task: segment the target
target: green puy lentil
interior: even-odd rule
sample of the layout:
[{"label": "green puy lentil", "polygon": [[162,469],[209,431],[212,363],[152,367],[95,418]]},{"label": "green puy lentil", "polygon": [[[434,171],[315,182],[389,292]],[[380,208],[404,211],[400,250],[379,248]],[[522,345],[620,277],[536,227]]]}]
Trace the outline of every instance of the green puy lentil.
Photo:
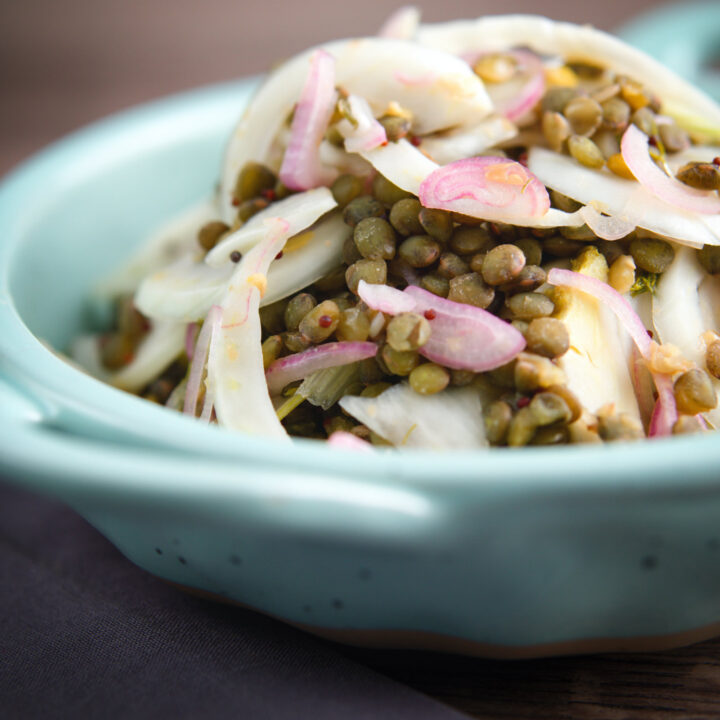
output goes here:
[{"label": "green puy lentil", "polygon": [[367,195],[362,195],[351,200],[346,206],[343,211],[343,219],[346,224],[354,228],[362,219],[370,217],[384,217],[385,213],[385,208],[383,204],[371,196]]},{"label": "green puy lentil", "polygon": [[239,173],[233,193],[233,198],[238,204],[259,196],[263,191],[274,189],[277,179],[274,173],[268,167],[256,162],[248,162],[243,167]]},{"label": "green puy lentil", "polygon": [[469,273],[449,279],[449,286],[448,299],[458,303],[462,303],[485,309],[489,307],[495,298],[495,290],[485,282],[483,278],[476,273]]},{"label": "green puy lentil", "polygon": [[510,294],[520,292],[532,291],[538,288],[546,282],[547,275],[544,269],[537,265],[526,265],[516,277],[510,282],[500,286],[499,289],[504,292]]},{"label": "green puy lentil", "polygon": [[450,290],[450,284],[448,279],[435,273],[428,273],[420,279],[420,287],[440,297],[447,298]]},{"label": "green puy lentil", "polygon": [[459,255],[472,255],[481,252],[486,252],[495,244],[490,234],[486,228],[481,225],[470,226],[468,225],[461,225],[454,230],[449,241],[449,246],[452,251]]},{"label": "green puy lentil", "polygon": [[720,246],[704,245],[703,248],[698,251],[698,260],[708,273],[712,275],[720,275]]},{"label": "green puy lentil", "polygon": [[470,270],[470,265],[459,256],[450,252],[443,252],[440,256],[437,268],[437,273],[449,279],[468,273]]},{"label": "green puy lentil", "polygon": [[498,400],[490,404],[484,414],[484,421],[486,436],[489,443],[495,446],[499,446],[504,444],[512,418],[512,409],[508,403],[502,400]]},{"label": "green puy lentil", "polygon": [[396,142],[407,136],[411,128],[411,123],[407,118],[396,115],[384,115],[377,120],[385,129],[387,140],[391,142]]},{"label": "green puy lentil", "polygon": [[283,299],[271,304],[260,308],[259,313],[262,328],[269,334],[279,334],[286,330],[284,314],[287,303],[287,299]]},{"label": "green puy lentil", "polygon": [[430,266],[439,258],[441,251],[441,247],[439,243],[428,235],[415,235],[409,237],[402,242],[398,249],[398,255],[413,268],[422,268]]},{"label": "green puy lentil", "polygon": [[573,132],[569,122],[561,113],[557,112],[545,111],[542,117],[542,132],[551,148],[558,153],[561,150],[565,142]]},{"label": "green puy lentil", "polygon": [[598,432],[600,437],[605,441],[611,442],[618,441],[629,441],[644,438],[645,434],[641,424],[639,420],[625,413],[608,415],[602,415],[598,417]]},{"label": "green puy lentil", "polygon": [[260,197],[244,201],[237,207],[237,219],[239,223],[244,223],[257,213],[267,208],[270,203],[267,199]]},{"label": "green puy lentil", "polygon": [[705,427],[701,423],[697,416],[680,415],[672,428],[672,434],[690,434],[704,431]]},{"label": "green puy lentil", "polygon": [[333,197],[340,207],[345,207],[353,200],[361,196],[363,192],[364,186],[363,180],[359,177],[348,174],[343,174],[336,179],[331,186],[331,190]]},{"label": "green puy lentil", "polygon": [[706,357],[706,365],[709,373],[715,378],[720,379],[720,340],[716,340],[707,346]]},{"label": "green puy lentil", "polygon": [[359,252],[364,258],[372,260],[390,260],[395,256],[396,248],[396,235],[394,229],[385,219],[377,217],[369,217],[360,220],[354,229],[353,238]]},{"label": "green puy lentil", "polygon": [[213,249],[223,235],[231,229],[226,223],[219,221],[211,221],[202,226],[199,231],[197,237],[199,245],[205,250],[209,251]]},{"label": "green puy lentil", "polygon": [[521,237],[512,242],[518,247],[519,247],[525,257],[526,263],[528,265],[532,265],[539,266],[542,261],[542,244],[538,239],[531,237]]},{"label": "green puy lentil", "polygon": [[711,380],[706,372],[698,368],[694,368],[682,374],[674,383],[674,395],[678,411],[688,415],[694,415],[711,410],[717,406],[717,397]]},{"label": "green puy lentil", "polygon": [[541,106],[543,111],[562,113],[569,102],[579,95],[579,91],[575,88],[563,87],[552,87],[547,90],[542,99]]},{"label": "green puy lentil", "polygon": [[422,346],[429,340],[431,332],[430,323],[422,314],[410,313],[401,313],[393,317],[387,325],[386,334],[388,344],[396,351],[405,351],[416,350]]},{"label": "green puy lentil", "polygon": [[262,344],[262,352],[264,369],[267,370],[271,363],[279,358],[283,350],[284,345],[282,335],[270,335]]},{"label": "green puy lentil", "polygon": [[485,257],[482,267],[482,277],[486,283],[493,286],[506,284],[516,278],[525,266],[526,262],[525,256],[520,248],[513,244],[503,244],[490,249]]},{"label": "green puy lentil", "polygon": [[419,354],[415,351],[395,351],[389,344],[385,344],[380,351],[380,356],[390,374],[397,375],[403,377],[408,376],[419,363]]},{"label": "green puy lentil", "polygon": [[605,159],[601,151],[598,147],[590,138],[575,134],[568,139],[568,148],[570,155],[583,165],[590,168],[599,169],[605,164]]},{"label": "green puy lentil", "polygon": [[390,210],[389,219],[391,224],[397,232],[404,236],[423,234],[423,227],[420,221],[419,217],[422,207],[419,201],[415,198],[403,198],[395,203]]},{"label": "green puy lentil", "polygon": [[554,310],[554,303],[550,298],[542,294],[533,292],[518,293],[506,298],[506,305],[516,318],[529,320],[548,316],[552,314]]},{"label": "green puy lentil", "polygon": [[426,234],[443,243],[448,242],[453,232],[453,222],[452,215],[446,211],[426,208],[422,208],[419,214],[419,221]]},{"label": "green puy lentil", "polygon": [[310,340],[299,331],[289,331],[282,334],[282,338],[286,349],[291,353],[298,353],[308,349],[312,344]]},{"label": "green puy lentil", "polygon": [[386,206],[390,207],[399,200],[405,198],[412,197],[412,194],[396,186],[379,172],[373,180],[372,188],[374,197]]},{"label": "green puy lentil", "polygon": [[361,259],[348,267],[345,273],[345,279],[348,289],[356,295],[360,279],[370,284],[385,284],[387,277],[387,263],[383,260],[375,260]]},{"label": "green puy lentil", "polygon": [[661,141],[667,152],[673,153],[682,151],[690,147],[690,138],[687,132],[674,123],[660,125],[658,129]]},{"label": "green puy lentil", "polygon": [[435,394],[444,390],[448,385],[450,381],[450,374],[447,369],[434,363],[425,363],[416,367],[411,371],[408,379],[410,387],[416,392],[424,395]]},{"label": "green puy lentil", "polygon": [[310,293],[299,293],[289,300],[284,311],[284,318],[286,329],[290,331],[294,331],[298,330],[300,322],[317,304],[316,300]]},{"label": "green puy lentil", "polygon": [[592,134],[599,127],[603,117],[603,109],[598,102],[588,97],[577,97],[570,101],[565,107],[563,113],[569,122],[575,134],[587,136]]},{"label": "green puy lentil", "polygon": [[336,304],[332,301],[326,300],[311,309],[302,319],[299,324],[299,332],[314,344],[320,343],[328,339],[335,331],[338,325],[340,316],[340,312]]},{"label": "green puy lentil", "polygon": [[351,307],[342,311],[339,320],[337,328],[335,332],[337,339],[341,341],[365,341],[369,336],[370,324],[370,320],[365,312],[358,307]]},{"label": "green puy lentil", "polygon": [[549,358],[555,358],[564,354],[569,349],[569,335],[565,324],[556,318],[540,317],[531,321],[525,334],[528,351]]},{"label": "green puy lentil", "polygon": [[673,261],[675,254],[674,250],[668,242],[658,238],[636,238],[631,241],[629,250],[637,267],[651,273],[661,273],[665,271]]}]

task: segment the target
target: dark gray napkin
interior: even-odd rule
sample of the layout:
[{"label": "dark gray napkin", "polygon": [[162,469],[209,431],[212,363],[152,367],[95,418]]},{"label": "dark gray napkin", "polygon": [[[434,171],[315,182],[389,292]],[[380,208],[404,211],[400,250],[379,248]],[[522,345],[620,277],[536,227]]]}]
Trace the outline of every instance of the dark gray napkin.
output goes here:
[{"label": "dark gray napkin", "polygon": [[465,716],[342,655],[339,648],[258,614],[189,596],[135,567],[83,519],[61,504],[0,484],[0,716],[7,718],[194,718],[351,720],[420,719],[454,720]]}]

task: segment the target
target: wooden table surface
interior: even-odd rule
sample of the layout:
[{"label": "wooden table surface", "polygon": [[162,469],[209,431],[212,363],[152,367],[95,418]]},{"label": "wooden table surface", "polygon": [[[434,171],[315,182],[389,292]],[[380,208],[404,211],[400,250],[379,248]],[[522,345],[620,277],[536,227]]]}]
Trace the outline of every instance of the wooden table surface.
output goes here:
[{"label": "wooden table surface", "polygon": [[[315,0],[290,5],[277,0],[241,2],[228,0],[105,0],[27,0],[0,3],[0,175],[47,143],[84,124],[128,106],[188,88],[259,72],[276,60],[322,40],[351,35],[372,34],[384,18],[388,6],[379,0],[366,0],[351,7]],[[342,652],[478,718],[608,718],[720,718],[720,639],[677,650],[650,654],[609,655],[512,662],[485,661],[412,652],[384,652],[348,649]],[[607,0],[602,3],[582,3],[565,0],[546,0],[541,11],[552,17],[592,23],[609,30],[635,14],[658,5],[650,0]],[[490,1],[447,0],[440,6],[425,2],[424,17],[433,21],[494,12]],[[537,3],[519,0],[502,9],[514,12],[538,12]]]}]

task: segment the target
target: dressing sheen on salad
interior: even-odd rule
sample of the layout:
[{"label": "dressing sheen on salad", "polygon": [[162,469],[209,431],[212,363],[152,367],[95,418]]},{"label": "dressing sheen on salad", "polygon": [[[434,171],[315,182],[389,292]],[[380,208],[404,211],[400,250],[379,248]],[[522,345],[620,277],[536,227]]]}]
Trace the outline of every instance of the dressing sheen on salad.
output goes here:
[{"label": "dressing sheen on salad", "polygon": [[598,29],[516,14],[423,26],[414,7],[394,12],[376,36],[328,43],[291,58],[266,78],[231,135],[215,196],[172,221],[103,287],[116,296],[116,328],[75,341],[75,359],[105,381],[172,409],[241,432],[265,436],[328,439],[331,444],[365,451],[380,445],[439,449],[614,442],[720,428],[720,105],[654,60]]}]

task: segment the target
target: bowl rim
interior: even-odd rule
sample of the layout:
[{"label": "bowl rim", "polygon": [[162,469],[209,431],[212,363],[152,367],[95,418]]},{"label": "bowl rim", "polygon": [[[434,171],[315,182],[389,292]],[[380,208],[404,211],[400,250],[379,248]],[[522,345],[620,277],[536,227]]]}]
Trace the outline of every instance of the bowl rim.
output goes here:
[{"label": "bowl rim", "polygon": [[[37,413],[9,419],[31,441],[43,427],[70,428],[79,435],[119,450],[118,440],[124,443],[118,458],[139,448],[154,449],[147,461],[167,462],[168,453],[201,454],[206,462],[223,464],[240,459],[248,465],[270,467],[278,471],[369,479],[379,484],[446,486],[497,483],[569,490],[577,487],[615,492],[620,488],[676,491],[678,487],[720,491],[720,479],[712,471],[720,459],[720,442],[714,433],[673,437],[628,444],[440,452],[414,449],[359,453],[326,447],[312,440],[297,440],[288,445],[269,438],[238,434],[218,427],[202,427],[196,421],[115,389],[75,369],[49,351],[25,324],[13,302],[10,285],[13,259],[28,224],[28,212],[43,213],[44,200],[35,191],[40,183],[48,187],[48,178],[57,179],[60,192],[81,173],[96,172],[109,162],[113,145],[118,153],[131,141],[138,152],[153,134],[147,128],[172,128],[165,142],[178,143],[191,129],[191,125],[249,98],[259,78],[205,87],[147,103],[96,122],[47,147],[12,171],[0,186],[0,213],[4,231],[0,240],[0,382],[0,393],[28,396]],[[61,166],[69,158],[82,161],[72,178],[62,174]],[[18,457],[6,436],[0,443],[4,451]]]}]

